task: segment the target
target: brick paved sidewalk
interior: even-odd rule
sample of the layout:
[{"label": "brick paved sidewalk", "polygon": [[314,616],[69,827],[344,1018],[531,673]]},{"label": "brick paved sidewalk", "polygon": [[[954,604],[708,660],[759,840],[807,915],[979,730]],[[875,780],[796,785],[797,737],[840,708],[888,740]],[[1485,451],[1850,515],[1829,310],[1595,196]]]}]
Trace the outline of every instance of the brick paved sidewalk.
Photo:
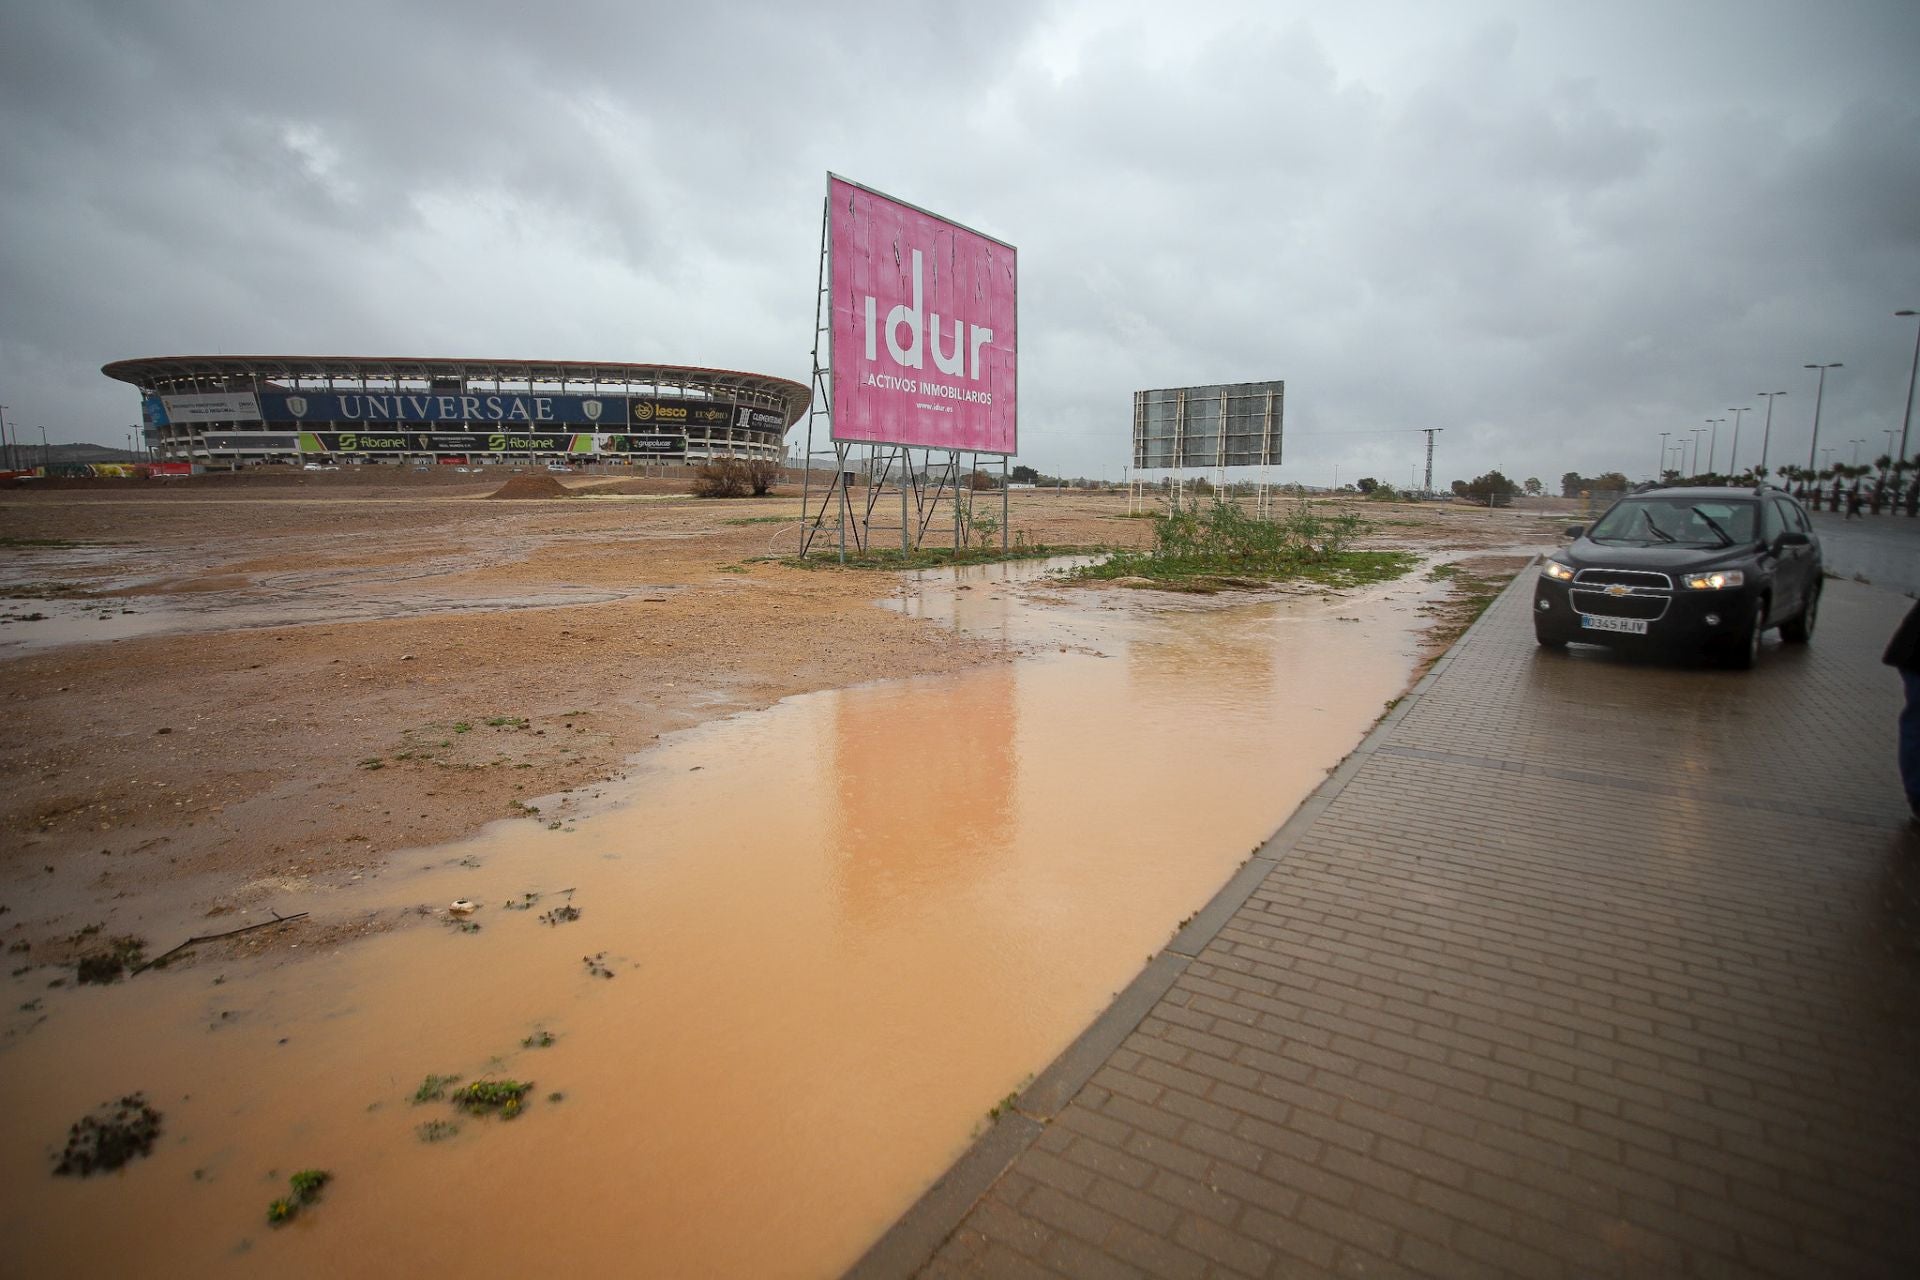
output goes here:
[{"label": "brick paved sidewalk", "polygon": [[1920,839],[1907,828],[1891,756],[1898,682],[1877,654],[1908,602],[1846,581],[1829,581],[1820,632],[1808,650],[1769,646],[1751,674],[1630,663],[1598,650],[1537,651],[1530,636],[1530,570],[1177,940],[856,1267],[855,1276],[1665,1275],[1920,1276]]}]

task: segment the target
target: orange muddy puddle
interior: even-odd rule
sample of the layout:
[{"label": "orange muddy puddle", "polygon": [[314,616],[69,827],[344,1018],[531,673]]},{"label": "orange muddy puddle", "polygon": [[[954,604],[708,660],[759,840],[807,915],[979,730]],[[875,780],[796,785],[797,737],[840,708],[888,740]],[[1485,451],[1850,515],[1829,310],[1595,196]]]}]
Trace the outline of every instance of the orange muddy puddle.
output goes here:
[{"label": "orange muddy puddle", "polygon": [[[47,968],[11,983],[15,1004],[40,995],[46,1022],[10,1012],[0,1071],[9,1117],[0,1155],[4,1271],[14,1274],[476,1275],[825,1276],[840,1272],[961,1152],[993,1106],[1063,1049],[1355,743],[1406,682],[1427,587],[1412,580],[1357,597],[1221,607],[1116,593],[1035,592],[988,576],[911,586],[898,607],[1046,646],[1045,655],[953,677],[810,695],[676,736],[640,758],[629,780],[451,847],[394,856],[395,869],[366,887],[280,906],[342,920],[394,903],[478,900],[477,933],[436,922],[297,963],[202,962],[105,987],[46,989]],[[165,1116],[154,1155],[87,1181],[48,1175],[69,1122],[136,1088]],[[449,1104],[409,1101],[426,1074],[533,1080],[526,1112],[509,1121],[460,1117]],[[291,1172],[311,1166],[334,1173],[319,1203],[277,1230],[264,1217]],[[419,1127],[435,1119],[460,1125],[444,1141],[421,1141]],[[580,919],[547,925],[541,913],[570,902]]]}]

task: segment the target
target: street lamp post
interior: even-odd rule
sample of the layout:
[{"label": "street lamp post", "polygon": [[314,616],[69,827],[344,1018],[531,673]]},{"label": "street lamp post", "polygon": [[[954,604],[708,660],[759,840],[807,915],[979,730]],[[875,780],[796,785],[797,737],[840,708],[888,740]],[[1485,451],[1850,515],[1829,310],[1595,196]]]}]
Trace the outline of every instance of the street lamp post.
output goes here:
[{"label": "street lamp post", "polygon": [[[1910,368],[1909,385],[1900,433],[1900,453],[1895,460],[1902,460],[1906,458],[1908,442],[1908,431],[1911,423],[1916,373],[1920,373],[1920,325],[1916,325],[1915,353]],[[1899,317],[1911,317],[1916,315],[1915,310],[1904,309],[1893,313]]]},{"label": "street lamp post", "polygon": [[46,470],[50,465],[50,448],[45,426],[41,425],[39,429],[43,439],[42,462],[42,471]]},{"label": "street lamp post", "polygon": [[1667,442],[1671,432],[1663,432],[1659,434],[1662,442],[1660,464],[1655,473],[1655,481],[1658,482],[1663,479],[1666,467],[1668,449]]},{"label": "street lamp post", "polygon": [[1733,475],[1737,474],[1737,451],[1739,434],[1741,422],[1741,415],[1750,410],[1749,406],[1728,410],[1735,415],[1733,421],[1733,432],[1729,455],[1728,474]]},{"label": "street lamp post", "polygon": [[1767,398],[1767,411],[1763,436],[1762,454],[1759,466],[1764,469],[1767,465],[1768,449],[1770,442],[1770,429],[1774,397],[1788,394],[1783,391],[1775,392],[1755,393],[1757,396]]},{"label": "street lamp post", "polygon": [[1803,368],[1819,370],[1819,380],[1816,393],[1816,406],[1813,424],[1813,431],[1809,454],[1809,469],[1814,466],[1824,389],[1824,378],[1826,369],[1844,367],[1838,361],[1830,364],[1807,364]]},{"label": "street lamp post", "polygon": [[1849,465],[1855,467],[1859,466],[1859,446],[1867,442],[1862,438],[1856,438],[1848,441],[1853,447],[1852,461]]},{"label": "street lamp post", "polygon": [[1712,473],[1717,456],[1717,429],[1719,422],[1724,420],[1711,418],[1706,420],[1711,433],[1709,439],[1709,455],[1707,472]]},{"label": "street lamp post", "polygon": [[1692,449],[1690,455],[1689,468],[1690,476],[1697,477],[1700,473],[1698,462],[1698,451],[1699,435],[1707,431],[1708,427],[1692,428]]}]

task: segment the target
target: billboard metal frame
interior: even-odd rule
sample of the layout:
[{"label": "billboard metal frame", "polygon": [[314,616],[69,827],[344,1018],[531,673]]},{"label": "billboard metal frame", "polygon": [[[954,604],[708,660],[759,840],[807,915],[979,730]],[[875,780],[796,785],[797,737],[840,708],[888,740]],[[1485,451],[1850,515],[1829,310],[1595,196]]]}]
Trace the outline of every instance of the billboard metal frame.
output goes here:
[{"label": "billboard metal frame", "polygon": [[[828,171],[822,212],[812,364],[812,390],[802,482],[801,557],[808,555],[820,534],[835,533],[839,558],[844,562],[850,537],[856,551],[871,548],[874,534],[898,531],[902,558],[934,536],[942,502],[951,503],[951,544],[957,557],[974,525],[974,477],[982,454],[1000,459],[1001,508],[999,528],[1002,551],[1009,548],[1008,461],[1018,448],[1018,331],[1017,256],[1013,259],[1008,303],[1012,331],[1009,343],[1013,397],[1007,406],[1006,451],[943,447],[923,441],[842,438],[837,428],[833,243],[833,190],[837,182],[1018,255],[1013,245],[951,219]],[[822,486],[814,484],[814,461],[831,456],[832,479]],[[898,524],[876,523],[893,505],[888,496],[898,493]],[[960,321],[955,317],[955,357],[964,360]],[[816,428],[831,448],[815,450]],[[940,362],[936,336],[928,334],[937,366]],[[920,279],[915,271],[915,303],[918,310]],[[856,464],[855,448],[865,448],[865,457]],[[857,482],[866,490],[858,499],[852,491]],[[869,298],[869,325],[877,307]]]},{"label": "billboard metal frame", "polygon": [[1140,390],[1133,397],[1132,465],[1134,478],[1129,485],[1129,512],[1143,508],[1148,487],[1140,472],[1150,470],[1170,472],[1171,503],[1177,508],[1182,504],[1187,470],[1217,473],[1217,492],[1231,492],[1228,472],[1258,467],[1255,514],[1270,518],[1273,509],[1267,470],[1283,461],[1285,381],[1276,380]]}]

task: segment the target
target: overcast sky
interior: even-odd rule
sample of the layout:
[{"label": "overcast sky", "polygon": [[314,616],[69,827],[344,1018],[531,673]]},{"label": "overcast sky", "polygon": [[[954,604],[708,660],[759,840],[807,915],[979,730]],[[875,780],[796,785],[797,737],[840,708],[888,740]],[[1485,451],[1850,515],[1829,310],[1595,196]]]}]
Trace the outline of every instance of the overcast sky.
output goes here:
[{"label": "overcast sky", "polygon": [[1910,0],[1353,3],[715,3],[434,3],[7,0],[0,7],[0,398],[24,439],[121,444],[139,412],[134,390],[97,372],[107,360],[163,354],[417,354],[680,362],[808,379],[823,179],[829,169],[1012,242],[1020,249],[1021,459],[1045,471],[1119,478],[1128,459],[1133,389],[1284,377],[1288,390],[1284,478],[1319,484],[1366,474],[1405,484],[1430,427],[1442,427],[1434,479],[1654,470],[1660,442],[1748,404],[1740,462],[1755,460],[1766,391],[1778,391],[1772,462],[1806,462],[1816,377],[1804,364],[1831,361],[1820,434],[1842,460],[1881,453],[1903,410],[1917,322],[1891,313],[1920,306],[1920,5]]}]

